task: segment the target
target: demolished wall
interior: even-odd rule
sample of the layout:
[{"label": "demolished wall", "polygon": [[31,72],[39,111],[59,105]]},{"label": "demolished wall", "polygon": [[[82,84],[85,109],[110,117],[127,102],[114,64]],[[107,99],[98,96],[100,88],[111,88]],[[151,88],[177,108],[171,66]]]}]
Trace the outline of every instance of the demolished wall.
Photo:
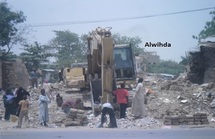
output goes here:
[{"label": "demolished wall", "polygon": [[213,82],[215,78],[215,43],[209,42],[201,44],[199,52],[190,52],[191,58],[192,56],[190,63],[190,70],[187,75],[187,79],[192,83],[196,83],[199,84]]},{"label": "demolished wall", "polygon": [[215,81],[215,44],[214,42],[212,46],[201,46],[201,50],[203,54],[204,60],[205,73],[204,74],[203,82],[206,83]]},{"label": "demolished wall", "polygon": [[21,60],[17,60],[15,61],[11,61],[5,62],[7,61],[1,62],[2,67],[1,65],[0,69],[1,67],[0,75],[1,73],[1,82],[3,90],[5,90],[13,88],[20,86],[26,89],[30,84],[30,82],[28,78],[28,73],[26,69],[24,64],[23,64]]},{"label": "demolished wall", "polygon": [[3,90],[12,89],[10,88],[15,88],[18,84],[18,79],[15,74],[15,70],[14,66],[12,62],[3,62],[2,65],[2,86]]},{"label": "demolished wall", "polygon": [[14,61],[15,73],[19,81],[19,85],[25,89],[27,89],[28,85],[29,87],[30,85],[29,75],[25,65],[22,61],[21,59],[17,59],[15,63]]}]

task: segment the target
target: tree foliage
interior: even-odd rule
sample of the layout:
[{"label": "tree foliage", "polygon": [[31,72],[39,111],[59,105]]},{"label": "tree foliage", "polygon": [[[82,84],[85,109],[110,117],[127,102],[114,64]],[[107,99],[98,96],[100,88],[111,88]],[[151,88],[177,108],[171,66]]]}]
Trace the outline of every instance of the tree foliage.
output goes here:
[{"label": "tree foliage", "polygon": [[41,45],[37,42],[33,43],[35,44],[27,45],[29,44],[24,45],[24,52],[20,54],[20,58],[22,59],[25,64],[27,69],[30,70],[36,69],[40,68],[41,64],[41,63],[46,62],[48,62],[48,57],[52,56],[51,54],[46,51],[47,50],[46,47],[48,46],[44,45]]},{"label": "tree foliage", "polygon": [[0,5],[0,50],[2,55],[5,55],[9,53],[13,45],[24,40],[22,36],[23,32],[23,28],[21,29],[16,26],[16,25],[24,22],[25,21],[25,17],[21,11],[17,12],[13,12],[6,2],[1,2]]},{"label": "tree foliage", "polygon": [[[88,35],[84,34],[80,36],[77,34],[73,32],[67,30],[65,31],[54,31],[56,36],[51,40],[50,45],[53,49],[56,49],[57,53],[56,52],[55,56],[57,59],[57,64],[61,67],[67,67],[71,65],[72,63],[77,62],[86,62],[87,44],[87,36]],[[119,34],[115,34],[112,36],[114,40],[115,45],[116,44],[131,44],[133,51],[135,54],[139,54],[143,52],[143,48],[140,48],[139,46],[142,42],[142,40],[138,37],[134,37],[122,36]]]},{"label": "tree foliage", "polygon": [[156,64],[152,64],[148,65],[148,67],[147,72],[156,73],[163,73],[177,75],[183,72],[184,72],[184,65],[180,64],[179,64],[176,62],[170,60],[166,61],[162,60],[160,63]]},{"label": "tree foliage", "polygon": [[58,53],[54,56],[56,56],[58,65],[62,67],[67,67],[71,65],[72,63],[77,62],[81,62],[86,61],[86,49],[85,45],[86,43],[84,38],[87,37],[84,35],[80,37],[78,34],[68,31],[54,31],[56,36],[57,37],[53,38],[50,45],[58,51]]},{"label": "tree foliage", "polygon": [[6,61],[15,60],[18,56],[12,52],[8,52],[7,54],[1,56],[1,60],[4,61]]},{"label": "tree foliage", "polygon": [[183,56],[181,56],[181,58],[182,60],[178,63],[184,65],[189,65],[189,62],[191,58],[191,55],[189,55],[185,57]]},{"label": "tree foliage", "polygon": [[139,46],[142,42],[141,38],[137,37],[139,36],[134,37],[122,36],[119,34],[113,34],[112,36],[114,40],[114,43],[117,44],[131,44],[133,51],[134,54],[137,55],[138,55],[144,52],[144,49]]},{"label": "tree foliage", "polygon": [[212,12],[211,10],[210,15],[212,15],[212,20],[211,21],[207,21],[204,28],[199,34],[198,36],[193,36],[194,39],[198,39],[200,42],[200,39],[204,39],[210,36],[214,36],[215,34],[215,10],[213,11]]}]

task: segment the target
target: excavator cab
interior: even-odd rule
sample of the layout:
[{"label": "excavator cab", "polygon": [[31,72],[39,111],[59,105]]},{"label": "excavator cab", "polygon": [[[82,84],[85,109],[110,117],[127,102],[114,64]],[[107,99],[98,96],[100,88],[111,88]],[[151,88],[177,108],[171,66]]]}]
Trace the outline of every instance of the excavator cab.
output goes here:
[{"label": "excavator cab", "polygon": [[114,48],[114,55],[115,68],[114,66],[115,72],[115,78],[117,82],[122,82],[131,81],[136,79],[136,76],[134,66],[133,54],[132,50],[131,45],[127,44],[122,44],[118,45],[115,45]]}]

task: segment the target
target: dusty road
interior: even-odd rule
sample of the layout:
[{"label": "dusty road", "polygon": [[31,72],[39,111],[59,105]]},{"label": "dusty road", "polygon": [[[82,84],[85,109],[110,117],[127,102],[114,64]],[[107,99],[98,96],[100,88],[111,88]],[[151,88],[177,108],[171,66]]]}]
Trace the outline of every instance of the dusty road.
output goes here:
[{"label": "dusty road", "polygon": [[0,139],[53,139],[57,138],[68,139],[174,139],[214,139],[215,135],[215,129],[213,128],[199,128],[191,129],[193,128],[175,129],[154,129],[146,130],[140,129],[136,130],[132,129],[128,130],[129,129],[101,129],[71,128],[68,128],[64,129],[18,129],[4,130],[6,131],[1,130],[0,133]]}]

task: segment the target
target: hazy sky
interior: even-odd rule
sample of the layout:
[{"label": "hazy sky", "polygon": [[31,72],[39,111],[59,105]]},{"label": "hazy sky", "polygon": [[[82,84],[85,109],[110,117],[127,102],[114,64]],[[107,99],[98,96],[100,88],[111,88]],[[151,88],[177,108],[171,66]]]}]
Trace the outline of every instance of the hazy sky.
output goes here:
[{"label": "hazy sky", "polygon": [[[215,7],[215,0],[6,0],[10,7],[15,11],[23,11],[27,19],[26,24],[34,26],[41,25],[46,25],[78,21],[90,21],[112,19],[136,17],[184,11],[211,7]],[[75,24],[56,26],[47,26],[33,27],[31,34],[27,36],[32,42],[37,41],[43,44],[47,44],[54,36],[53,30],[68,30],[80,34],[85,34],[98,27],[112,27],[112,33],[117,33],[131,37],[138,36],[143,40],[142,48],[148,42],[156,43],[157,42],[165,43],[166,42],[171,43],[171,47],[165,48],[146,48],[147,51],[156,51],[161,59],[168,60],[181,61],[180,57],[185,55],[185,51],[193,50],[197,45],[197,40],[192,39],[192,35],[198,35],[200,31],[204,28],[206,21],[211,21],[212,17],[208,14],[211,10],[201,11],[188,13],[164,16],[129,20],[104,22],[81,24]]]}]

